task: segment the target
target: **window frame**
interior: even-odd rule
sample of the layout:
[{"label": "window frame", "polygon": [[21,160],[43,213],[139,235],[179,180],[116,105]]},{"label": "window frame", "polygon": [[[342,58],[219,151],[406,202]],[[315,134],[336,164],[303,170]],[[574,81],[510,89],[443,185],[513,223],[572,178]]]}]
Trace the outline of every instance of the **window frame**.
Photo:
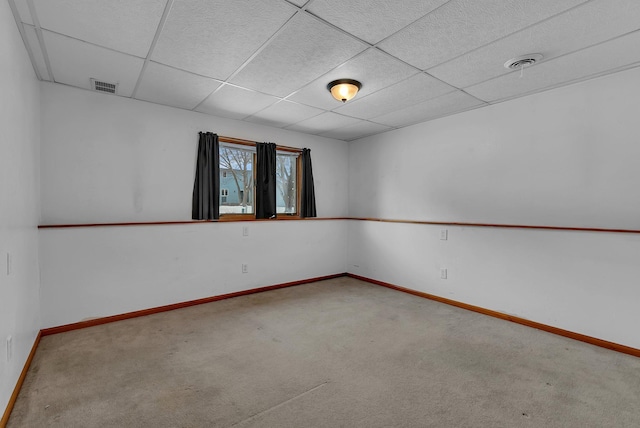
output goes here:
[{"label": "window frame", "polygon": [[[276,143],[276,157],[278,151],[283,152],[293,153],[297,154],[296,159],[296,196],[295,213],[276,213],[275,218],[281,220],[288,220],[301,219],[302,175],[302,149],[298,148],[278,145]],[[259,221],[264,219],[256,219],[255,214],[255,191],[256,179],[255,174],[252,174],[253,183],[253,193],[254,213],[228,213],[224,214],[219,212],[219,221]],[[255,150],[258,142],[229,137],[219,136],[219,143],[228,146],[240,146],[251,147]],[[255,170],[256,162],[256,156],[254,151],[253,167]]]}]

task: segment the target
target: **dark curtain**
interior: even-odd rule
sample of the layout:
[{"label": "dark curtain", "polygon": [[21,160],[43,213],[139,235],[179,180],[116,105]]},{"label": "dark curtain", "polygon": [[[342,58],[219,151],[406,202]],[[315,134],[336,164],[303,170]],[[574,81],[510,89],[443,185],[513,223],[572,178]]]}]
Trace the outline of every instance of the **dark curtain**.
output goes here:
[{"label": "dark curtain", "polygon": [[275,143],[257,143],[256,146],[256,196],[255,200],[256,210],[256,219],[274,218],[276,215],[276,147]]},{"label": "dark curtain", "polygon": [[302,189],[301,212],[301,217],[317,217],[316,209],[314,185],[311,156],[310,153],[310,149],[305,148],[302,152]]},{"label": "dark curtain", "polygon": [[208,220],[219,219],[219,146],[218,135],[210,132],[199,132],[199,139],[198,152],[192,203],[192,218],[195,220]]}]

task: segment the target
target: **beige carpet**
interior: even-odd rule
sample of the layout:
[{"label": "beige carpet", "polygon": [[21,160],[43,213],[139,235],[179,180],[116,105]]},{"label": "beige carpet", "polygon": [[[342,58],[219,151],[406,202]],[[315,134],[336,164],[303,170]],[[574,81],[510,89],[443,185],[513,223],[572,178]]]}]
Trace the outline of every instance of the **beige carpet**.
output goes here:
[{"label": "beige carpet", "polygon": [[12,427],[459,427],[640,427],[640,359],[348,278],[337,279],[251,295],[43,338],[7,426]]}]

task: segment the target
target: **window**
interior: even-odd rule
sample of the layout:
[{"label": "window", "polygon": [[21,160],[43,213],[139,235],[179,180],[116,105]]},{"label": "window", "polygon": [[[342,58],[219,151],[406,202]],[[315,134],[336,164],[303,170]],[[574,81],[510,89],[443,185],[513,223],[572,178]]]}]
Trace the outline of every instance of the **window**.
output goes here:
[{"label": "window", "polygon": [[[252,217],[255,213],[254,206],[255,183],[253,173],[256,160],[255,149],[255,143],[220,136],[219,156],[220,184],[220,218]],[[301,161],[300,150],[296,149],[277,146],[276,165],[276,213],[283,216],[294,217],[299,215],[300,185]]]},{"label": "window", "polygon": [[[221,190],[220,209],[220,215],[231,214],[251,214],[254,212],[252,196],[254,187],[252,174],[255,155],[254,150],[249,149],[241,146],[230,146],[221,144],[219,151],[220,185]],[[226,194],[221,193],[226,190]]]},{"label": "window", "polygon": [[276,160],[276,181],[277,185],[276,204],[277,213],[283,213],[292,215],[297,213],[297,201],[298,197],[297,190],[298,187],[297,166],[299,154],[291,153],[277,153]]}]

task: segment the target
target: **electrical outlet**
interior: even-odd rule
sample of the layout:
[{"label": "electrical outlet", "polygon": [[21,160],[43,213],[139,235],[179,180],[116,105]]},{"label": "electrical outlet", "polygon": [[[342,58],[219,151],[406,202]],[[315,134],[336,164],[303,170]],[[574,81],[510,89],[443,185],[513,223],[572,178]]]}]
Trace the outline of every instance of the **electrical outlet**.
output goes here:
[{"label": "electrical outlet", "polygon": [[248,264],[244,263],[242,265],[242,273],[248,273]]},{"label": "electrical outlet", "polygon": [[446,268],[441,268],[440,271],[440,275],[441,279],[447,279],[447,277],[448,273]]},{"label": "electrical outlet", "polygon": [[446,229],[441,229],[440,234],[440,240],[447,240],[448,238],[448,230]]},{"label": "electrical outlet", "polygon": [[8,336],[6,339],[6,360],[7,362],[11,361],[13,352],[12,336]]},{"label": "electrical outlet", "polygon": [[242,234],[243,236],[247,236],[249,235],[248,226],[243,226],[242,229]]}]

